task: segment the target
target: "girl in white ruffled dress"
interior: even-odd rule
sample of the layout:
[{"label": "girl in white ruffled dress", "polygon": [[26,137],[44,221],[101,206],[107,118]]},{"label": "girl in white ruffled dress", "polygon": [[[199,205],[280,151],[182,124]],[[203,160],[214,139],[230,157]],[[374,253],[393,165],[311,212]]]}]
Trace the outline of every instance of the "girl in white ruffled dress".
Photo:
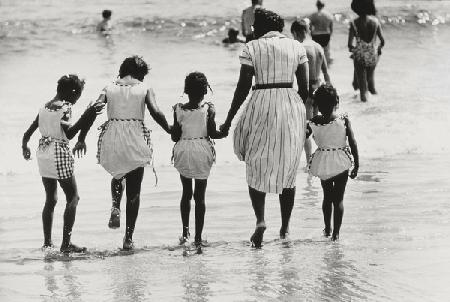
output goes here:
[{"label": "girl in white ruffled dress", "polygon": [[[216,130],[215,115],[215,110],[213,104],[208,102],[203,102],[204,96],[207,92],[209,85],[206,77],[203,73],[197,72],[191,72],[185,79],[185,83],[184,92],[189,96],[189,102],[184,104],[179,103],[174,106],[174,122],[172,134],[172,140],[176,142],[173,151],[173,157],[174,165],[180,174],[183,190],[180,207],[183,228],[180,240],[180,244],[185,243],[189,238],[189,220],[192,196],[195,201],[195,246],[200,247],[202,243],[202,232],[204,223],[205,209],[205,193],[208,179],[212,165],[215,160],[215,152],[211,138],[221,138],[225,136]],[[193,193],[192,186],[192,179],[195,179],[195,188]]]},{"label": "girl in white ruffled dress", "polygon": [[111,188],[113,204],[109,226],[113,228],[120,226],[120,201],[123,190],[124,190],[122,180],[126,182],[126,195],[127,199],[126,212],[126,228],[123,243],[123,249],[128,250],[134,247],[132,238],[139,209],[141,185],[144,172],[144,167],[153,163],[153,151],[150,136],[150,131],[144,126],[145,106],[152,117],[166,132],[170,133],[170,128],[164,115],[157,106],[154,92],[142,82],[148,73],[148,67],[145,61],[139,56],[133,56],[125,59],[119,69],[119,77],[116,81],[104,88],[97,102],[106,103],[108,120],[101,127],[101,132],[99,136],[97,159],[104,169],[112,175]]},{"label": "girl in white ruffled dress", "polygon": [[[349,169],[354,165],[349,177],[356,178],[359,167],[359,159],[357,145],[350,122],[347,115],[338,115],[336,112],[339,100],[336,90],[330,84],[323,84],[314,92],[314,104],[318,109],[321,114],[314,117],[308,122],[307,131],[307,136],[312,134],[315,142],[318,148],[311,157],[309,163],[309,173],[320,178],[324,196],[322,207],[325,225],[324,234],[328,238],[331,234],[331,239],[334,241],[338,239],[344,211],[343,198],[348,177]],[[331,215],[334,208],[333,223],[333,230],[331,230]]]}]

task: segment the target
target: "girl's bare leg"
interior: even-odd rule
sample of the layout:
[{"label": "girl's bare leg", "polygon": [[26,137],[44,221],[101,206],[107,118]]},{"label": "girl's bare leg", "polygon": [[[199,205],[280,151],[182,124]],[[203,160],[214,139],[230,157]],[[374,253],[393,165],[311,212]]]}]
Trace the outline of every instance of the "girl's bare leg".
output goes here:
[{"label": "girl's bare leg", "polygon": [[125,236],[123,244],[123,249],[129,250],[134,247],[132,239],[139,210],[140,204],[140,199],[141,185],[143,178],[144,172],[144,168],[140,167],[130,172],[125,176],[126,182],[126,194],[127,198],[126,215],[126,227]]},{"label": "girl's bare leg", "polygon": [[45,189],[46,197],[45,204],[42,213],[42,218],[44,238],[44,242],[43,247],[53,247],[52,238],[52,228],[54,209],[57,202],[57,183],[56,179],[42,177],[42,181]]},{"label": "girl's bare leg", "polygon": [[195,182],[194,198],[195,202],[195,242],[200,244],[202,240],[202,232],[204,224],[205,210],[206,212],[205,201],[205,195],[207,184],[207,179],[196,179]]},{"label": "girl's bare leg", "polygon": [[180,179],[182,183],[183,189],[183,191],[180,203],[180,209],[182,224],[182,238],[180,238],[180,242],[190,237],[189,228],[189,221],[191,206],[191,200],[193,195],[192,188],[192,180],[191,178],[187,178],[181,175],[180,174]]},{"label": "girl's bare leg", "polygon": [[57,180],[58,181],[66,196],[66,206],[64,214],[63,238],[60,250],[63,252],[85,252],[86,248],[77,246],[71,243],[72,229],[75,221],[76,211],[79,199],[75,177],[73,174],[70,178]]}]

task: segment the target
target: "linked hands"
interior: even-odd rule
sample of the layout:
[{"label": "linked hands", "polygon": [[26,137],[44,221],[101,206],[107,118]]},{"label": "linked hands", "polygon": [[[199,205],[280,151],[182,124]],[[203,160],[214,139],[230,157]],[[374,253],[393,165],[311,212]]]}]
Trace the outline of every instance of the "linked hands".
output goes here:
[{"label": "linked hands", "polygon": [[353,179],[355,179],[357,177],[359,166],[357,166],[355,165],[350,174],[350,178]]}]

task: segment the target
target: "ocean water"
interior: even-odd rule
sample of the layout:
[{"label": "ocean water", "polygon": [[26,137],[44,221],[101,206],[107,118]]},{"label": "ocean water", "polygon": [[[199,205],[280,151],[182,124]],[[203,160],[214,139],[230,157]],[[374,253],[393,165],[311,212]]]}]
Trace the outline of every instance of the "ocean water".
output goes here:
[{"label": "ocean water", "polygon": [[[332,243],[322,237],[321,190],[319,181],[308,176],[301,168],[298,172],[296,204],[293,211],[289,243],[276,240],[280,223],[277,196],[267,195],[267,229],[262,250],[252,250],[248,241],[254,226],[254,218],[246,187],[244,166],[233,154],[231,137],[216,141],[217,160],[208,183],[205,235],[210,245],[199,255],[193,249],[176,245],[181,228],[178,206],[182,190],[176,171],[170,164],[172,143],[153,121],[147,119],[155,144],[155,160],[159,181],[156,187],[151,170],[147,168],[143,186],[141,207],[135,233],[136,251],[127,253],[120,250],[124,230],[109,230],[107,226],[110,205],[109,176],[95,161],[97,129],[93,127],[87,139],[88,155],[76,161],[76,175],[81,198],[72,241],[88,247],[87,254],[67,257],[55,251],[41,251],[42,238],[41,213],[44,195],[35,160],[23,161],[20,150],[21,138],[42,104],[54,96],[57,80],[62,74],[77,73],[86,78],[85,91],[73,111],[77,117],[91,100],[95,100],[102,88],[116,77],[122,59],[133,54],[143,55],[152,69],[144,81],[155,90],[158,104],[171,121],[173,104],[187,100],[182,96],[184,76],[196,69],[206,74],[214,92],[207,97],[216,104],[218,124],[224,120],[238,79],[240,45],[225,47],[220,44],[230,26],[239,28],[240,12],[250,1],[211,2],[202,0],[182,1],[74,1],[0,0],[0,206],[0,301],[334,301],[443,301],[448,299],[450,236],[450,161],[449,120],[450,6],[449,1],[377,1],[386,41],[376,73],[376,84],[379,94],[371,97],[368,103],[361,103],[352,88],[352,63],[346,48],[350,1],[329,1],[327,8],[336,15],[335,32],[332,38],[332,62],[330,76],[341,97],[339,111],[349,113],[360,151],[361,165],[359,177],[348,183],[345,198],[345,212],[340,242]],[[314,12],[314,1],[266,0],[264,5],[286,17],[286,35],[293,18]],[[104,8],[113,9],[114,34],[108,38],[98,35],[94,29]],[[53,234],[55,245],[61,241],[64,196],[61,190],[54,220]],[[39,135],[35,134],[28,146],[36,148]],[[94,126],[100,125],[107,116],[100,116]]]}]

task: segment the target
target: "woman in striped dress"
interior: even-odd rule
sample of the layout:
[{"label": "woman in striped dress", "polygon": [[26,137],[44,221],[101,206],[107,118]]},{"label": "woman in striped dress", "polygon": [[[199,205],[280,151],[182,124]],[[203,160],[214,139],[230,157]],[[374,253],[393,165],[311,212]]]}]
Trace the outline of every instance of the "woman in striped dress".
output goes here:
[{"label": "woman in striped dress", "polygon": [[[305,138],[306,121],[304,104],[301,99],[306,100],[308,93],[308,64],[305,50],[299,42],[284,36],[281,32],[284,26],[284,20],[278,15],[270,11],[258,8],[255,12],[254,32],[257,39],[247,43],[240,57],[241,67],[240,76],[226,121],[221,127],[222,132],[227,133],[231,125],[232,120],[247,96],[251,87],[253,76],[255,77],[254,91],[237,124],[234,133],[234,150],[239,159],[246,162],[246,172],[250,195],[256,218],[256,228],[251,240],[255,247],[260,247],[266,227],[264,218],[265,198],[266,193],[274,193],[279,194],[282,220],[280,231],[280,238],[285,238],[288,232],[289,221],[294,202],[296,175]],[[298,92],[292,88],[295,76],[297,78]]]}]

